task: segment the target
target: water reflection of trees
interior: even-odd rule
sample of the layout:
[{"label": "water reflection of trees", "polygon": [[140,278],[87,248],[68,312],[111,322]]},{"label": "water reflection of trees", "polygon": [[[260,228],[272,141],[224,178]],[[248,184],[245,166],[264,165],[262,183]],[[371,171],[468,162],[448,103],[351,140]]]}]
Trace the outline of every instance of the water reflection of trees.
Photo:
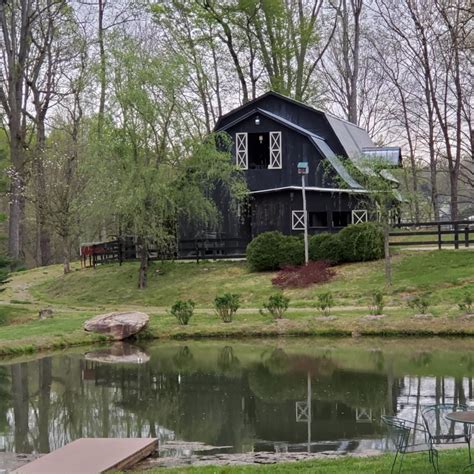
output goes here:
[{"label": "water reflection of trees", "polygon": [[[305,438],[305,426],[295,422],[295,402],[307,398],[307,378],[311,381],[312,440],[323,440],[380,436],[379,418],[382,413],[410,412],[410,416],[419,416],[421,405],[432,403],[463,403],[472,399],[472,379],[460,376],[458,363],[454,377],[440,375],[436,377],[418,376],[403,376],[393,371],[396,363],[405,364],[412,372],[430,370],[435,357],[422,351],[409,355],[401,361],[389,358],[383,351],[372,351],[367,360],[371,361],[365,370],[353,368],[334,352],[309,355],[303,352],[291,353],[281,348],[263,347],[248,351],[227,343],[220,346],[215,343],[208,349],[195,349],[192,344],[159,347],[152,352],[150,362],[142,365],[109,365],[85,360],[79,356],[46,357],[32,362],[0,367],[0,434],[8,451],[15,447],[18,452],[49,451],[81,436],[176,436],[181,439],[202,441],[216,445],[233,445],[237,450],[250,448],[258,439],[296,442]],[[467,366],[472,363],[472,356],[464,354],[457,359]]]}]

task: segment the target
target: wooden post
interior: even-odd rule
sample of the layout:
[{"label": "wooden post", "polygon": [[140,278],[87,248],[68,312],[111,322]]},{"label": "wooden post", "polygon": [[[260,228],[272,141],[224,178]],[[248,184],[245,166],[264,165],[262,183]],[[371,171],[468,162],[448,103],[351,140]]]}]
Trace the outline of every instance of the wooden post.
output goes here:
[{"label": "wooden post", "polygon": [[464,231],[465,243],[465,247],[469,247],[469,226],[466,226]]},{"label": "wooden post", "polygon": [[196,256],[196,260],[198,265],[199,264],[200,252],[199,242],[196,238],[195,240]]},{"label": "wooden post", "polygon": [[441,228],[441,224],[438,223],[437,227],[438,229],[438,249],[441,250],[442,248],[442,239]]},{"label": "wooden post", "polygon": [[459,240],[458,225],[456,222],[454,225],[454,243],[455,249],[459,249]]}]

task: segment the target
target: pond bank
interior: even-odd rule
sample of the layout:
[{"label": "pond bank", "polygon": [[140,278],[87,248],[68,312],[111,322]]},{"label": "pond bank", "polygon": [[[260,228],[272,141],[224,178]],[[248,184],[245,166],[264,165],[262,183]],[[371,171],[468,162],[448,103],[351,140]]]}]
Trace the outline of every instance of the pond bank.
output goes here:
[{"label": "pond bank", "polygon": [[[338,308],[331,317],[323,317],[312,308],[296,308],[289,310],[284,319],[274,320],[257,312],[253,313],[248,310],[238,314],[232,323],[222,323],[211,310],[197,314],[187,326],[179,325],[171,315],[162,313],[150,313],[151,317],[149,327],[140,335],[138,340],[184,340],[222,338],[244,339],[253,338],[308,337],[314,336],[323,337],[425,337],[429,336],[458,337],[474,337],[474,318],[456,315],[446,309],[447,316],[409,316],[401,309],[388,309],[384,317],[371,317],[366,310]],[[63,349],[69,347],[110,342],[109,338],[103,335],[87,333],[82,329],[84,321],[98,312],[64,312],[60,310],[51,318],[41,321],[34,315],[25,322],[0,327],[0,356],[20,355],[43,351]],[[140,309],[146,312],[149,308],[144,307]]]},{"label": "pond bank", "polygon": [[[130,472],[139,472],[147,474],[194,472],[214,474],[233,472],[269,472],[328,473],[347,474],[355,472],[387,473],[393,459],[393,454],[385,454],[379,451],[368,450],[360,453],[337,453],[333,452],[307,453],[273,453],[267,452],[227,455],[203,455],[199,459],[185,458],[149,458],[136,466]],[[440,467],[445,472],[459,472],[466,463],[467,457],[467,449],[443,449],[440,455]],[[16,469],[41,456],[39,455],[8,453],[0,453],[0,468],[8,471]],[[425,454],[407,455],[404,461],[404,471],[413,474],[424,474],[431,469]]]},{"label": "pond bank", "polygon": [[[137,340],[183,340],[223,338],[245,339],[252,338],[307,337],[315,336],[322,337],[409,337],[441,336],[446,337],[472,337],[474,333],[474,319],[447,317],[418,318],[401,316],[394,313],[379,319],[371,319],[357,311],[346,311],[330,318],[326,318],[296,311],[288,313],[288,318],[277,320],[266,319],[259,314],[244,313],[231,323],[223,323],[217,319],[215,315],[199,315],[187,326],[178,325],[170,316],[152,316],[149,327]],[[63,349],[70,347],[110,342],[109,338],[103,335],[87,333],[82,330],[82,323],[88,318],[83,315],[62,313],[46,321],[35,321],[31,323],[0,327],[0,356],[20,355],[43,351]]]},{"label": "pond bank", "polygon": [[[352,474],[356,472],[376,474],[386,474],[390,469],[394,454],[381,454],[373,456],[364,455],[360,456],[355,455],[329,456],[314,453],[308,460],[291,462],[283,461],[285,455],[281,455],[281,461],[273,463],[259,463],[247,465],[208,465],[167,468],[152,468],[141,472],[148,474],[199,472],[201,474],[247,473],[263,472],[327,474]],[[467,449],[447,449],[440,452],[440,469],[444,472],[460,472],[467,462]],[[412,474],[425,474],[432,471],[425,452],[405,456],[403,464],[403,471]]]}]

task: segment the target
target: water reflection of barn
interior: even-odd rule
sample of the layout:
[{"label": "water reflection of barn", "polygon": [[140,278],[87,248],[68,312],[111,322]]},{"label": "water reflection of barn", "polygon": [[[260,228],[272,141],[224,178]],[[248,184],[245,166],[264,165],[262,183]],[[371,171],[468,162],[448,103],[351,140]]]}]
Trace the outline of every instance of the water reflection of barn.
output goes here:
[{"label": "water reflection of barn", "polygon": [[308,373],[312,384],[312,449],[353,449],[362,446],[377,446],[383,438],[379,416],[383,411],[414,419],[420,412],[420,406],[438,403],[473,403],[474,356],[469,341],[439,341],[436,351],[432,350],[432,340],[425,344],[417,342],[418,351],[399,340],[395,342],[383,341],[384,350],[360,348],[364,343],[327,342],[321,347],[286,340],[280,349],[266,343],[244,342],[224,345],[218,342],[194,343],[188,346],[181,342],[155,344],[148,352],[151,361],[141,365],[118,364],[112,365],[84,360],[79,352],[40,358],[0,367],[0,442],[5,450],[24,452],[55,449],[79,437],[149,436],[154,433],[166,439],[172,437],[189,441],[201,441],[215,445],[232,445],[237,452],[263,449],[290,450],[305,449],[306,425],[295,420],[295,404],[306,398]]},{"label": "water reflection of barn", "polygon": [[[160,356],[160,368],[149,364],[142,366],[111,366],[87,362],[87,374],[94,383],[116,388],[121,396],[114,401],[117,406],[157,425],[170,427],[182,440],[201,440],[214,445],[234,446],[235,451],[269,448],[269,444],[284,442],[287,450],[300,450],[300,444],[305,438],[306,428],[295,420],[295,402],[306,397],[306,374],[311,373],[314,390],[312,400],[314,422],[312,432],[314,450],[339,449],[342,445],[347,449],[356,449],[357,443],[339,443],[341,429],[346,439],[381,436],[378,420],[380,414],[395,407],[387,407],[387,399],[396,399],[387,396],[387,381],[385,375],[370,373],[355,373],[339,368],[329,359],[286,355],[284,351],[276,350],[260,364],[243,367],[228,345],[218,353],[217,363],[212,370],[202,370],[188,346],[183,346],[167,357]],[[374,423],[357,422],[358,412],[370,407]],[[328,444],[328,440],[336,441]]]}]

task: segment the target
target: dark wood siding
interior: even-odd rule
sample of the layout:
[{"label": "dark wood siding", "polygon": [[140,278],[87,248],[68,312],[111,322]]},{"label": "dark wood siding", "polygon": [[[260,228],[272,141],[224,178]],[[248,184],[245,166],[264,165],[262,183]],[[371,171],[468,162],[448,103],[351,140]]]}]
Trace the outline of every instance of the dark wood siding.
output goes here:
[{"label": "dark wood siding", "polygon": [[245,171],[248,186],[250,191],[280,188],[290,186],[301,186],[301,178],[297,171],[297,163],[301,161],[308,161],[309,167],[308,186],[329,187],[337,186],[334,176],[329,167],[325,167],[322,162],[323,158],[319,152],[306,136],[279,123],[267,117],[260,116],[260,126],[255,126],[255,116],[251,116],[227,130],[234,142],[233,155],[235,161],[235,150],[236,134],[244,132],[249,133],[267,133],[279,130],[282,134],[282,169],[250,169]]},{"label": "dark wood siding", "polygon": [[[293,231],[291,227],[291,218],[293,210],[302,210],[302,194],[300,190],[286,191],[257,194],[252,196],[252,221],[251,225],[252,237],[260,233],[273,230],[278,230],[285,234],[300,234],[302,231]],[[322,228],[309,229],[311,233],[316,233],[324,231],[337,231],[341,229],[333,226],[333,213],[338,212],[349,212],[360,207],[364,207],[356,194],[340,193],[334,193],[314,191],[307,191],[307,207],[308,213],[315,212],[327,212],[328,227]]]},{"label": "dark wood siding", "polygon": [[243,107],[221,119],[218,127],[221,129],[239,118],[245,115],[257,107],[271,112],[324,138],[329,146],[336,155],[345,156],[345,152],[338,139],[325,117],[323,113],[306,107],[302,104],[298,104],[270,94],[262,97],[255,102],[249,104]]}]

